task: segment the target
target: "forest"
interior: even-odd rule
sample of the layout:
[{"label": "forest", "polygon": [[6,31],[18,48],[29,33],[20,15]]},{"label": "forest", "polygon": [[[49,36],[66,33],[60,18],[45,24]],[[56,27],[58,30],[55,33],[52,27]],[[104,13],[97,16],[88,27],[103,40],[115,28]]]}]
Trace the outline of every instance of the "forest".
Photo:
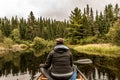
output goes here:
[{"label": "forest", "polygon": [[83,11],[78,7],[74,8],[74,10],[72,10],[70,15],[69,16],[69,20],[59,21],[49,18],[45,18],[41,16],[39,18],[35,18],[34,13],[31,11],[27,19],[23,18],[18,18],[18,16],[14,16],[10,19],[6,17],[2,18],[0,18],[0,44],[4,45],[7,44],[7,45],[10,44],[9,46],[14,43],[18,44],[27,43],[29,44],[30,43],[41,40],[53,41],[57,38],[60,37],[65,38],[66,42],[69,44],[82,44],[101,43],[111,43],[119,45],[120,43],[120,9],[117,3],[115,6],[109,4],[107,5],[106,5],[103,11],[96,10],[96,12],[94,12],[92,8],[88,5],[87,4]]}]

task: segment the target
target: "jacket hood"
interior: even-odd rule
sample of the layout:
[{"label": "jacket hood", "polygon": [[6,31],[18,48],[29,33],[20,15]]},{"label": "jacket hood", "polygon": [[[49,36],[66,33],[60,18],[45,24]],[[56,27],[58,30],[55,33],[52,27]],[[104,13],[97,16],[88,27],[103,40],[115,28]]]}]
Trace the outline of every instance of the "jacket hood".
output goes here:
[{"label": "jacket hood", "polygon": [[68,51],[69,49],[67,46],[63,45],[58,45],[54,47],[54,51],[60,53],[62,53]]}]

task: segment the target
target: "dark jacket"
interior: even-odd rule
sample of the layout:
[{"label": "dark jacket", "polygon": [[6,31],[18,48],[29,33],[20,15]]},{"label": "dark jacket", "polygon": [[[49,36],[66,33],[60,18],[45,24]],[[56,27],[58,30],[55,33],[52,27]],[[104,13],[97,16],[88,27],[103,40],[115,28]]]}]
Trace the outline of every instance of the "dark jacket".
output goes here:
[{"label": "dark jacket", "polygon": [[51,72],[58,74],[62,74],[72,72],[73,70],[72,65],[73,67],[73,62],[72,55],[68,47],[64,45],[58,45],[54,47],[53,51],[50,52],[47,58],[45,63],[44,68],[48,69],[49,67],[51,70]]}]

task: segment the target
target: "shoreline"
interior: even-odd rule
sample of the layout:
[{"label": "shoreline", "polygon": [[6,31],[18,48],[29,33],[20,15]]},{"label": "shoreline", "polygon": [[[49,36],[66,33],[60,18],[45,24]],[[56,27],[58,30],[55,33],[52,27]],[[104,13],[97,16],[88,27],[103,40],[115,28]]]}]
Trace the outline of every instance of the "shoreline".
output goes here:
[{"label": "shoreline", "polygon": [[21,43],[20,45],[16,44],[14,46],[13,44],[10,48],[6,47],[0,46],[0,54],[3,54],[9,51],[15,52],[19,51],[19,52],[23,50]]}]

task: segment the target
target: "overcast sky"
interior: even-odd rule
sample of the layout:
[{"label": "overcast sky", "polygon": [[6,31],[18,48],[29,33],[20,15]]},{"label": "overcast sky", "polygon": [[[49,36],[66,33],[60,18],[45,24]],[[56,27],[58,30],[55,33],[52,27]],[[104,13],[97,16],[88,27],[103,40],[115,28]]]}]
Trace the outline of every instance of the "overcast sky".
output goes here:
[{"label": "overcast sky", "polygon": [[[6,17],[11,18],[11,16],[15,16],[27,18],[30,12],[30,11],[34,11],[33,12],[36,18],[37,17],[41,16],[44,17],[53,18],[59,20],[69,19],[69,18],[71,11],[73,11],[75,7],[77,7],[81,9],[82,11],[86,6],[86,4],[90,4],[88,5],[93,8],[94,12],[96,10],[103,11],[103,10],[105,6],[105,5],[110,4],[115,5],[117,2],[119,5],[120,1],[120,0],[0,0],[0,17],[8,16]],[[120,5],[119,6],[120,8]]]}]

